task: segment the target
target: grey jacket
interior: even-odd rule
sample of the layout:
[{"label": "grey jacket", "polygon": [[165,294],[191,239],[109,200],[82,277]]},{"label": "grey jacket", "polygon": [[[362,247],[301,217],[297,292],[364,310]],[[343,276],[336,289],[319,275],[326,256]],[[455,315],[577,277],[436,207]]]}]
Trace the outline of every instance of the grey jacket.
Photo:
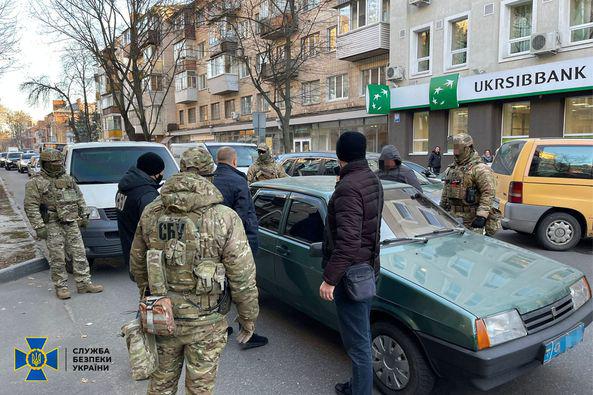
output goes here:
[{"label": "grey jacket", "polygon": [[423,192],[422,188],[413,170],[402,164],[391,169],[384,169],[382,161],[389,160],[401,161],[401,156],[398,149],[392,145],[385,145],[382,149],[379,161],[379,166],[380,168],[376,173],[379,179],[405,183],[411,185],[421,192]]}]

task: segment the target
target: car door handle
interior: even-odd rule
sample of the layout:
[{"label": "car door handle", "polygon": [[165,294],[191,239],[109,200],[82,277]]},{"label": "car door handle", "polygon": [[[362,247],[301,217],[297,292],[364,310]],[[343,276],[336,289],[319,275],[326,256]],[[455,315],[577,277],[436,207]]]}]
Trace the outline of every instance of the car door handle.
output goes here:
[{"label": "car door handle", "polygon": [[290,252],[287,246],[283,245],[279,245],[281,246],[276,246],[276,250],[278,254],[283,256],[287,256],[291,253]]}]

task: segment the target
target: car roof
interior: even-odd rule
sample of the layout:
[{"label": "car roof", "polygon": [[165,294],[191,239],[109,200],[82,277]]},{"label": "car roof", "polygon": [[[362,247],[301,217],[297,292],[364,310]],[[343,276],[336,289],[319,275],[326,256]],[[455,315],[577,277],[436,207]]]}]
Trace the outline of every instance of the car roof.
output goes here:
[{"label": "car roof", "polygon": [[242,146],[253,147],[257,147],[257,145],[252,143],[246,143],[226,142],[205,142],[203,143],[207,146]]},{"label": "car roof", "polygon": [[516,141],[520,140],[525,141],[542,142],[555,144],[576,145],[593,145],[593,139],[575,139],[569,138],[571,139],[563,138],[527,138],[523,139],[512,140],[508,142]]},{"label": "car roof", "polygon": [[[306,151],[308,152],[288,153],[279,155],[279,159],[282,160],[292,158],[306,158],[310,157],[317,158],[337,158],[336,153],[331,151]],[[377,159],[380,154],[372,152],[367,152],[366,156],[368,160],[369,159]]]},{"label": "car roof", "polygon": [[140,147],[144,146],[151,147],[164,147],[164,145],[159,143],[149,142],[91,142],[89,143],[78,143],[70,145],[68,149],[71,150],[91,148],[98,148],[121,147],[136,147],[140,146]]}]

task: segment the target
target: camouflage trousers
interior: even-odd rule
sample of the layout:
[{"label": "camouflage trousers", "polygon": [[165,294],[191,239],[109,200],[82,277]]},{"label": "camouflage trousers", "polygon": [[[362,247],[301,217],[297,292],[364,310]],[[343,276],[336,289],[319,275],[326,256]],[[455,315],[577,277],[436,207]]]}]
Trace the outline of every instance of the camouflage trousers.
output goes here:
[{"label": "camouflage trousers", "polygon": [[190,327],[186,326],[178,326],[175,335],[170,337],[157,336],[158,364],[157,370],[151,376],[147,394],[152,395],[172,395],[177,393],[177,388],[184,360],[186,365],[186,373],[185,382],[186,394],[212,394],[215,384],[219,359],[227,341],[227,320],[223,319],[213,324]]},{"label": "camouflage trousers", "polygon": [[72,259],[73,265],[73,272],[76,284],[90,283],[90,272],[85,250],[80,230],[76,222],[68,223],[59,223],[55,221],[50,221],[46,224],[48,232],[46,243],[49,253],[49,261],[51,280],[56,288],[60,288],[67,287],[68,274],[65,267],[66,253]]},{"label": "camouflage trousers", "polygon": [[[491,214],[488,218],[485,225],[484,229],[484,233],[489,236],[493,236],[501,227],[500,218],[496,215]],[[462,218],[465,228],[472,229],[471,225],[475,217],[475,213],[461,212],[453,211],[449,214],[457,218]],[[483,233],[480,228],[476,233]]]}]

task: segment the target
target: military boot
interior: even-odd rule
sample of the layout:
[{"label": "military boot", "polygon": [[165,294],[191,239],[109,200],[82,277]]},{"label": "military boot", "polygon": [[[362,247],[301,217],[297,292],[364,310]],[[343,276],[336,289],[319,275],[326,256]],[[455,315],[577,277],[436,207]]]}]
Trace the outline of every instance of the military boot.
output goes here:
[{"label": "military boot", "polygon": [[103,286],[101,285],[89,283],[83,283],[85,284],[81,284],[77,285],[77,291],[79,294],[88,293],[99,293],[103,291]]},{"label": "military boot", "polygon": [[60,300],[68,299],[71,297],[68,288],[62,287],[58,288],[56,288],[56,295]]}]

